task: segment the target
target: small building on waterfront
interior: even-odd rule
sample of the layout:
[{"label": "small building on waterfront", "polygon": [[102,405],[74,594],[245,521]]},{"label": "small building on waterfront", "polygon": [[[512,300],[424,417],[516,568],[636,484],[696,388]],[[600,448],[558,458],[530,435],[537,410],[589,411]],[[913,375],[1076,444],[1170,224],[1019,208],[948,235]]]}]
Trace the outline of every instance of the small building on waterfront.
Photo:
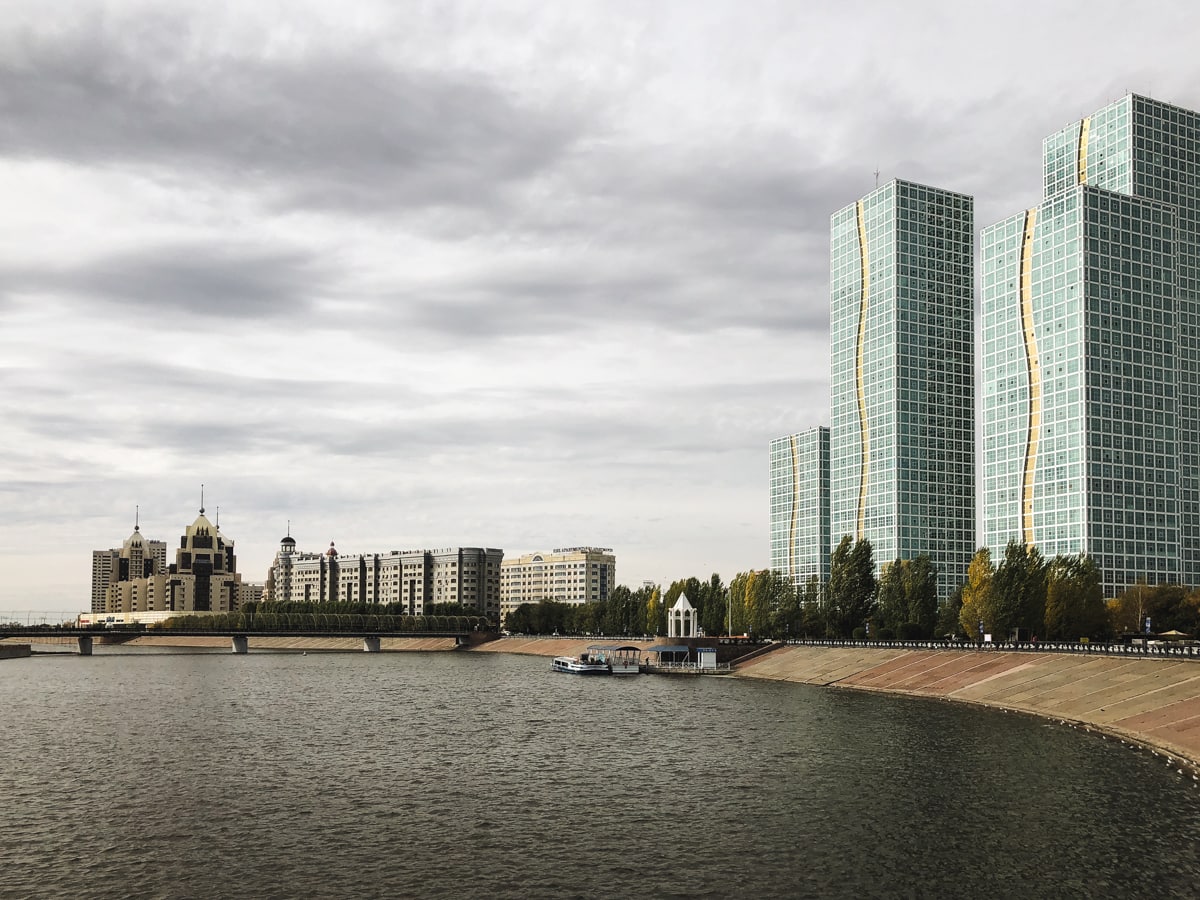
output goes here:
[{"label": "small building on waterfront", "polygon": [[697,628],[698,616],[697,612],[685,595],[681,594],[668,612],[668,637],[675,638],[689,638],[697,636]]}]

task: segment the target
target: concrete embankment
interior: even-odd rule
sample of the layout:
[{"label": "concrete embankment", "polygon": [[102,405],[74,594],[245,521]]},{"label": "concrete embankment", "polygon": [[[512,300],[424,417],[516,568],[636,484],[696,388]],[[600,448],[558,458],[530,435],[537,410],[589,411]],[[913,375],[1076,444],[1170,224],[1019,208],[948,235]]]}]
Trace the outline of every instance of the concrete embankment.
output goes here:
[{"label": "concrete embankment", "polygon": [[899,693],[961,701],[1020,711],[1082,725],[1162,749],[1200,766],[1200,660],[1147,659],[996,651],[910,650],[843,647],[787,646],[737,667],[736,676]]},{"label": "concrete embankment", "polygon": [[21,658],[29,657],[32,653],[30,644],[6,644],[0,643],[0,660],[4,659]]}]

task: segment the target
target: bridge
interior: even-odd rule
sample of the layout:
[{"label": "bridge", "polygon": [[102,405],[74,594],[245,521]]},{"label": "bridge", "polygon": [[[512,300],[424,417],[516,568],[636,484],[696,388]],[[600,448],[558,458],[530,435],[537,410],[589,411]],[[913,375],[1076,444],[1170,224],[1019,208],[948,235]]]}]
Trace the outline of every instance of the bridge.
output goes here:
[{"label": "bridge", "polygon": [[0,641],[12,638],[38,643],[38,638],[75,638],[80,656],[91,656],[94,642],[98,638],[115,643],[143,637],[229,637],[233,654],[246,654],[249,649],[249,638],[254,637],[318,638],[362,638],[364,652],[381,652],[383,637],[453,638],[459,647],[482,643],[498,637],[497,632],[477,629],[411,630],[406,631],[351,628],[335,628],[302,630],[286,629],[176,629],[47,627],[43,626],[23,627],[0,627]]}]

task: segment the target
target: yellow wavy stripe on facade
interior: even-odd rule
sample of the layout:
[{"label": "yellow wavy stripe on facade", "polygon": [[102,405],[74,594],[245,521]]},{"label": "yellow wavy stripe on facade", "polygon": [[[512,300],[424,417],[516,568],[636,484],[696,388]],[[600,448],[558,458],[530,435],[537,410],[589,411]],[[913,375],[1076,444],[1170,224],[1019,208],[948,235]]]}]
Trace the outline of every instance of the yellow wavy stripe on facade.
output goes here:
[{"label": "yellow wavy stripe on facade", "polygon": [[860,312],[856,345],[856,386],[860,428],[861,460],[859,499],[857,514],[856,537],[861,540],[864,536],[867,494],[869,475],[869,432],[864,381],[864,358],[869,290],[869,258],[862,200],[856,203],[857,222],[860,246],[861,280]]},{"label": "yellow wavy stripe on facade", "polygon": [[1042,389],[1040,367],[1033,317],[1032,287],[1031,283],[1033,242],[1037,213],[1037,208],[1027,210],[1021,250],[1020,286],[1021,321],[1024,338],[1029,388],[1029,422],[1021,489],[1022,511],[1021,515],[1023,540],[1027,545],[1033,542],[1034,478],[1037,458],[1042,406]]},{"label": "yellow wavy stripe on facade", "polygon": [[1078,184],[1087,184],[1087,155],[1090,124],[1090,117],[1086,117],[1081,120],[1080,129],[1079,142],[1077,151],[1078,169]]},{"label": "yellow wavy stripe on facade", "polygon": [[798,523],[799,499],[799,470],[798,451],[796,439],[794,435],[790,437],[792,473],[792,505],[790,526],[788,538],[788,575],[795,574],[796,569],[795,550],[796,544],[795,540]]}]

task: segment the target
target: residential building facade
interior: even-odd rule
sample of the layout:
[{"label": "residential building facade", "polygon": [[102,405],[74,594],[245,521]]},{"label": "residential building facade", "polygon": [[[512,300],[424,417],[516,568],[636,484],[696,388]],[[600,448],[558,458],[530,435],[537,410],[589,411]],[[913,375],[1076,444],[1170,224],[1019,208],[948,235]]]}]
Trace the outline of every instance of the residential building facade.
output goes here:
[{"label": "residential building facade", "polygon": [[938,568],[938,595],[946,596],[963,581],[975,546],[974,420],[974,202],[969,196],[895,179],[831,216],[831,322],[830,541],[835,547],[844,536],[871,541],[877,566],[926,553]]},{"label": "residential building facade", "polygon": [[1197,270],[1200,234],[1200,115],[1158,101],[1131,94],[1044,139],[1042,202],[982,231],[983,543],[998,554],[1011,539],[1037,546],[1044,555],[1087,553],[1098,563],[1105,596],[1114,596],[1138,581],[1200,583],[1200,379],[1200,329]]},{"label": "residential building facade", "polygon": [[500,614],[500,578],[503,550],[494,548],[462,547],[428,550],[392,551],[380,554],[340,554],[333,543],[323,553],[297,552],[295,540],[289,535],[282,540],[263,590],[263,599],[278,602],[332,603],[337,602],[382,604],[402,607],[406,615],[424,615],[433,604],[456,603],[495,618]]},{"label": "residential building facade", "polygon": [[546,600],[570,604],[582,604],[607,600],[610,592],[616,584],[616,561],[612,548],[584,547],[557,548],[548,552],[535,552],[504,561],[501,567],[501,614],[503,618],[524,603],[536,603]]},{"label": "residential building facade", "polygon": [[829,581],[831,548],[830,507],[830,429],[824,426],[771,440],[769,451],[770,503],[770,568],[801,588],[814,576],[822,586]]}]

